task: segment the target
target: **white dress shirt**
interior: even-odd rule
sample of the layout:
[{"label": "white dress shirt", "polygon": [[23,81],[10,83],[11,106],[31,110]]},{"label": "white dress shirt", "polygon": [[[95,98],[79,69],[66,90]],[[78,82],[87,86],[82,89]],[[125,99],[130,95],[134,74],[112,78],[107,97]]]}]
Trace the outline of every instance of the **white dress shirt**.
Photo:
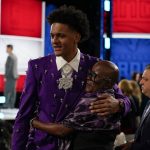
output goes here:
[{"label": "white dress shirt", "polygon": [[68,62],[61,56],[57,56],[56,59],[57,70],[59,71],[61,68],[62,77],[64,72],[65,74],[66,72],[67,77],[69,77],[73,74],[72,73],[74,69],[77,73],[78,71],[80,60],[80,50],[78,49],[76,56],[69,62]]},{"label": "white dress shirt", "polygon": [[58,88],[61,89],[68,90],[66,89],[72,88],[73,84],[73,79],[72,74],[74,69],[77,73],[78,71],[80,60],[80,50],[78,49],[76,56],[69,62],[68,62],[61,56],[56,57],[56,63],[58,72],[60,69],[61,71],[61,75],[63,76],[59,79],[59,83]]}]

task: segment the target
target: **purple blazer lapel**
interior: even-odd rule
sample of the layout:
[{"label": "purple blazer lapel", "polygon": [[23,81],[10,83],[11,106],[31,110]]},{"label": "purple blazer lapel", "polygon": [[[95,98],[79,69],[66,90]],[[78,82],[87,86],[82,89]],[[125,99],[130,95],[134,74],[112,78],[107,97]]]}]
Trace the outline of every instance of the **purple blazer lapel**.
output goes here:
[{"label": "purple blazer lapel", "polygon": [[56,58],[55,55],[51,55],[49,58],[48,62],[45,64],[44,81],[47,86],[49,89],[50,90],[54,92],[55,91],[56,91],[58,79],[61,77],[61,72],[57,70],[56,62]]}]

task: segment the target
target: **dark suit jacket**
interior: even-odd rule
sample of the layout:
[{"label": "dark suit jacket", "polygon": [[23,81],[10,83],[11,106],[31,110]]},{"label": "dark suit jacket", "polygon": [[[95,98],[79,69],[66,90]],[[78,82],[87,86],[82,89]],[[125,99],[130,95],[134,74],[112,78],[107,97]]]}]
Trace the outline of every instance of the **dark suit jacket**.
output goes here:
[{"label": "dark suit jacket", "polygon": [[14,54],[10,54],[7,58],[6,64],[5,67],[5,77],[8,79],[17,79],[18,75],[17,68],[17,58]]},{"label": "dark suit jacket", "polygon": [[142,117],[141,122],[135,136],[135,140],[134,144],[133,144],[131,149],[134,150],[150,150],[150,108],[146,114],[145,116],[145,113],[147,109],[150,105],[150,101],[148,101],[148,102],[145,109]]}]

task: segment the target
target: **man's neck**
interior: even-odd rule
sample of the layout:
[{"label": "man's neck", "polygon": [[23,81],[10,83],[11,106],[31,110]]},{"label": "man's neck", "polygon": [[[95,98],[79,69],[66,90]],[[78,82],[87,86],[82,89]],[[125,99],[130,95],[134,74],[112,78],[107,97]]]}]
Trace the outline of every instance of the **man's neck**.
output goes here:
[{"label": "man's neck", "polygon": [[69,63],[72,59],[73,61],[73,59],[76,55],[78,51],[77,51],[73,54],[72,55],[72,56],[67,57],[69,56],[66,57],[62,57]]}]

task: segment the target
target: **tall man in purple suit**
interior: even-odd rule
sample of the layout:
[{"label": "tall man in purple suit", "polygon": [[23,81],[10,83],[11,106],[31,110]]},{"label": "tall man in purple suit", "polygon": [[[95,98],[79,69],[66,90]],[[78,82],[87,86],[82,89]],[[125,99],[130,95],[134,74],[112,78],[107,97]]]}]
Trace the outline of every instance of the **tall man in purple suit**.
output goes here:
[{"label": "tall man in purple suit", "polygon": [[[83,41],[87,39],[89,35],[89,24],[86,15],[82,12],[72,7],[63,6],[53,12],[49,15],[48,20],[51,26],[50,32],[52,45],[54,50],[54,54],[41,58],[33,60],[29,62],[28,67],[27,76],[24,89],[21,97],[19,109],[15,122],[14,127],[12,138],[12,150],[57,150],[59,146],[58,138],[47,133],[42,131],[30,128],[30,121],[34,116],[38,117],[42,121],[48,123],[56,122],[61,122],[77,104],[82,94],[85,87],[85,84],[88,70],[100,59],[83,54],[82,54],[78,48],[78,43]],[[130,103],[127,97],[124,97],[118,87],[114,86],[115,93],[115,98],[110,95],[104,95],[91,104],[91,113],[97,113],[97,115],[105,116],[111,113],[119,112],[123,114],[127,113],[130,107]]]}]

